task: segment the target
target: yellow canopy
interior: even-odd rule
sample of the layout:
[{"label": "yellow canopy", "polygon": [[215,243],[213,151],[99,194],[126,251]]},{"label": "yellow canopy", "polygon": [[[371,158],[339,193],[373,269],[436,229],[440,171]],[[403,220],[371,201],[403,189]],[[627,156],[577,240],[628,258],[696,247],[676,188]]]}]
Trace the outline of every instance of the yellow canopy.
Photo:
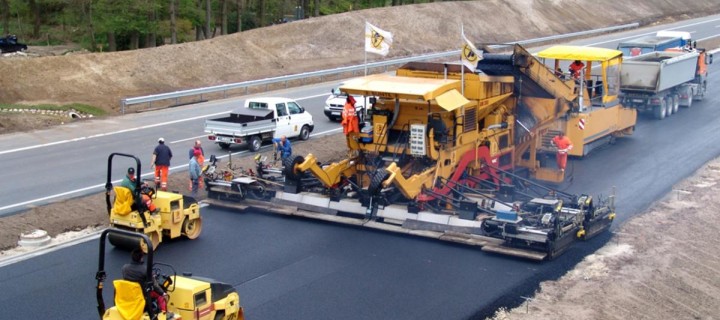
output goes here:
[{"label": "yellow canopy", "polygon": [[602,48],[578,46],[554,46],[537,53],[538,57],[561,60],[601,61],[606,61],[621,56],[622,52],[617,50]]},{"label": "yellow canopy", "polygon": [[355,79],[348,81],[340,87],[340,90],[349,94],[356,95],[374,96],[393,99],[397,98],[415,100],[421,99],[427,101],[435,99],[442,94],[454,89],[459,91],[462,83],[458,80],[438,79],[393,76],[384,74],[378,74]]},{"label": "yellow canopy", "polygon": [[440,95],[436,97],[436,101],[440,107],[447,111],[452,111],[461,107],[471,102],[464,97],[461,93],[456,90],[451,90]]}]

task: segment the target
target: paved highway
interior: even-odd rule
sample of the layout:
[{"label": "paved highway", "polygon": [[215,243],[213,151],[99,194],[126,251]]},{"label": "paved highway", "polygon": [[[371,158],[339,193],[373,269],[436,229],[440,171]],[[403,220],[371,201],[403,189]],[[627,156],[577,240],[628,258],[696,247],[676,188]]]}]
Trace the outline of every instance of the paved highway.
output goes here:
[{"label": "paved highway", "polygon": [[[176,265],[178,269],[223,280],[238,287],[249,319],[409,319],[421,317],[448,319],[464,319],[486,314],[500,306],[519,302],[520,296],[532,294],[539,282],[558,277],[607,240],[606,234],[584,245],[575,247],[552,263],[537,263],[486,254],[473,248],[319,222],[259,214],[245,214],[204,208],[204,235],[196,241],[179,241],[163,246],[156,259]],[[4,194],[0,196],[0,204],[7,213],[21,207],[20,202],[49,196],[72,189],[98,190],[103,181],[106,156],[111,151],[134,153],[147,158],[158,136],[164,136],[175,150],[184,154],[192,138],[201,134],[203,116],[227,111],[240,102],[222,101],[83,124],[51,130],[46,133],[17,134],[0,138],[0,160],[4,163],[25,164],[0,176]],[[591,155],[585,159],[572,161],[569,171],[573,180],[562,187],[571,192],[607,193],[613,186],[617,187],[618,223],[639,213],[706,162],[720,155],[720,145],[713,139],[720,130],[717,107],[720,102],[713,93],[720,89],[716,66],[710,69],[710,94],[706,100],[661,121],[641,117],[635,134]],[[0,273],[0,304],[6,319],[54,318],[59,319],[91,319],[95,317],[94,274],[97,261],[97,242],[90,241],[4,267]],[[576,43],[613,47],[618,39],[670,28],[692,32],[696,40],[718,35],[720,15],[663,26],[584,40]],[[325,95],[334,83],[299,88],[273,94],[297,98],[310,112],[315,112],[318,127],[324,124],[328,130],[337,126],[319,115]],[[111,249],[107,265],[112,279],[127,258],[127,253]],[[51,170],[41,181],[32,181],[36,169]],[[131,128],[125,132],[82,139],[77,138]],[[108,289],[107,303],[113,295]]]}]

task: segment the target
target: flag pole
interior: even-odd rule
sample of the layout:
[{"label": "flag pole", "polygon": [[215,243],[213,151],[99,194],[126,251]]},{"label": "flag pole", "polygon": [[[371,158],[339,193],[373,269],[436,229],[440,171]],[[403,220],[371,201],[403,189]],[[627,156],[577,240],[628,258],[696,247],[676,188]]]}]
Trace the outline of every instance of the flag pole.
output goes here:
[{"label": "flag pole", "polygon": [[461,22],[461,44],[462,42],[461,51],[461,58],[460,62],[461,72],[461,93],[464,97],[464,70],[465,68],[463,62],[464,48],[466,44],[464,42],[464,32],[463,25]]},{"label": "flag pole", "polygon": [[364,53],[364,76],[367,76],[367,48],[365,48],[365,44],[367,41],[366,37],[367,37],[366,31],[367,29],[367,20],[365,20],[365,25],[363,33],[364,35],[363,49]]}]

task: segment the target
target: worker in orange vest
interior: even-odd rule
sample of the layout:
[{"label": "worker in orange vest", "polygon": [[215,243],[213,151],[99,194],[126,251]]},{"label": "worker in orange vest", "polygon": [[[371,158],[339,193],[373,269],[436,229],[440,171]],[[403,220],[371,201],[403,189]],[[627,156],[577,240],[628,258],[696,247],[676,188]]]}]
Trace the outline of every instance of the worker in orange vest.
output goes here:
[{"label": "worker in orange vest", "polygon": [[573,146],[571,140],[565,134],[561,132],[551,140],[551,144],[557,148],[557,152],[556,157],[557,165],[561,172],[564,172],[566,167],[568,154],[569,150],[571,150]]},{"label": "worker in orange vest", "polygon": [[575,60],[571,65],[570,63],[569,69],[571,74],[574,79],[580,79],[581,70],[585,67],[584,63],[579,60]]},{"label": "worker in orange vest", "polygon": [[349,94],[343,109],[342,116],[342,121],[343,131],[345,135],[349,138],[354,136],[359,133],[359,120],[356,111],[355,106],[356,100]]}]

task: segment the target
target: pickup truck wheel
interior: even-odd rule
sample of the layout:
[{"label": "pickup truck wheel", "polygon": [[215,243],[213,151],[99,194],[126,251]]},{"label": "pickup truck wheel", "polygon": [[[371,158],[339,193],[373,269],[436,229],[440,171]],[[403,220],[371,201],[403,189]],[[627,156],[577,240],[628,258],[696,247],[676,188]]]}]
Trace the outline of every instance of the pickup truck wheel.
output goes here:
[{"label": "pickup truck wheel", "polygon": [[250,151],[254,152],[260,149],[260,148],[262,144],[262,139],[258,136],[251,136],[248,142],[248,147]]},{"label": "pickup truck wheel", "polygon": [[219,142],[218,144],[221,149],[225,149],[225,150],[230,148],[230,143]]},{"label": "pickup truck wheel", "polygon": [[299,138],[301,140],[308,140],[310,136],[309,127],[307,126],[303,126],[300,131]]}]

